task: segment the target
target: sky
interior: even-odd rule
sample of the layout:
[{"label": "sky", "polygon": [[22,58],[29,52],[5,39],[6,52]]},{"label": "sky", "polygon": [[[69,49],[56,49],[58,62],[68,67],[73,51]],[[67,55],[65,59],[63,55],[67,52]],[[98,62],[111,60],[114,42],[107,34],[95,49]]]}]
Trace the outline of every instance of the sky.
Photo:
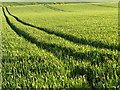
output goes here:
[{"label": "sky", "polygon": [[0,0],[2,2],[119,2],[119,0]]}]

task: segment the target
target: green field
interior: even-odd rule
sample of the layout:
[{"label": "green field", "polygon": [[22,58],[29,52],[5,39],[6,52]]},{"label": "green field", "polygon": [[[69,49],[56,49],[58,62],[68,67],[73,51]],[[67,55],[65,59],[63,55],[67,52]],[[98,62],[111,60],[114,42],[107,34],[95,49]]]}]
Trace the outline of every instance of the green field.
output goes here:
[{"label": "green field", "polygon": [[2,87],[1,88],[2,84],[2,59],[1,61],[2,57],[2,34],[1,36],[2,30],[2,8],[0,6],[0,90]]},{"label": "green field", "polygon": [[23,88],[27,87],[40,88],[120,88],[120,62],[118,59],[118,3],[108,2],[110,3],[78,3],[58,4],[54,5],[54,4],[29,5],[19,6],[21,5],[3,7],[3,18],[2,22],[3,26],[2,35],[2,51],[3,55],[2,60],[2,73],[3,81],[2,88]]}]

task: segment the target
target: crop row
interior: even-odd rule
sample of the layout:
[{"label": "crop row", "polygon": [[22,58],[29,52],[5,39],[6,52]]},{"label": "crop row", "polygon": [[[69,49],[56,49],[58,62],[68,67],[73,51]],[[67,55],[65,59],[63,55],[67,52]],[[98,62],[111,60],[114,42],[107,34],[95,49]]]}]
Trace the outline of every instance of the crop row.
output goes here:
[{"label": "crop row", "polygon": [[[83,49],[81,47],[82,45],[77,45],[72,42],[69,42],[69,40],[66,40],[63,38],[57,36],[57,37],[55,37],[56,35],[50,35],[55,33],[47,34],[46,32],[43,32],[41,31],[41,28],[39,28],[39,30],[36,29],[36,28],[34,28],[35,30],[34,31],[29,29],[29,30],[26,31],[26,30],[25,30],[26,28],[24,30],[24,27],[22,28],[22,31],[21,31],[21,29],[18,28],[16,31],[19,35],[21,35],[26,38],[28,41],[31,41],[32,43],[38,44],[39,47],[39,44],[40,44],[40,46],[44,46],[45,49],[49,47],[55,47],[58,48],[58,51],[60,51],[61,49],[64,49],[63,52],[66,52],[65,55],[67,54],[69,55],[70,54],[70,56],[79,57],[80,55],[83,56],[87,58],[87,55],[83,54],[79,52],[79,53],[77,53],[79,51],[79,48],[81,48],[81,50]],[[99,51],[95,51],[95,50],[97,50],[97,49],[100,50],[101,49],[95,48],[90,46],[87,46],[90,45],[88,44],[86,47],[90,48],[91,50],[94,48],[94,51],[93,51],[92,54],[93,52],[99,53]],[[108,50],[109,52],[111,52],[111,54],[110,55],[105,53],[106,55],[108,55],[109,58],[112,58],[112,57],[109,57],[109,56],[112,56],[111,54],[112,54],[112,51]],[[115,58],[117,60],[117,57],[113,56],[113,59]],[[25,27],[29,27],[29,28],[32,28],[29,25]],[[48,49],[49,52],[50,50],[53,51],[53,50],[51,50],[52,48]],[[20,25],[18,24],[15,25],[15,26],[18,26],[19,25],[20,28]],[[90,54],[91,52],[88,51],[88,53],[87,54]],[[45,43],[45,42],[49,42],[49,43]],[[21,23],[21,22],[18,22],[18,23]],[[19,33],[19,32],[22,32],[22,33]],[[42,36],[42,38],[39,37]],[[56,42],[56,41],[59,41],[59,42]],[[70,46],[68,46],[69,44]],[[83,46],[85,46],[84,44]],[[54,51],[53,53],[55,53]],[[104,55],[104,53],[102,53]],[[40,33],[40,34],[37,33]],[[76,55],[76,56],[73,55]],[[33,34],[33,33],[35,33]],[[43,35],[45,35],[43,36]],[[30,36],[28,37],[28,36]],[[66,42],[68,42],[66,43]],[[63,46],[63,45],[65,45]],[[88,49],[88,50],[90,50]],[[66,50],[64,51],[64,50]],[[69,52],[71,52],[69,53]],[[118,53],[116,52],[116,53]],[[76,53],[74,54],[74,53]],[[14,20],[15,21],[15,20]],[[24,24],[24,23],[23,23]],[[22,25],[22,24],[21,24]],[[26,25],[26,24],[25,25]],[[33,27],[33,26],[32,26]],[[20,31],[19,31],[20,30]],[[43,30],[44,31],[44,30]],[[43,33],[44,33],[44,34]],[[41,34],[41,35],[40,35]],[[30,35],[31,35],[31,36]],[[64,35],[65,36],[65,35]],[[53,38],[54,37],[54,38]],[[43,43],[42,42],[43,42]],[[65,46],[65,47],[64,47]],[[57,50],[57,49],[56,49]],[[60,49],[60,50],[59,49]],[[105,51],[104,51],[105,52]],[[73,53],[74,52],[74,53]],[[115,53],[115,52],[114,52]],[[80,53],[80,54],[79,54]],[[117,55],[117,54],[116,54]],[[78,55],[78,56],[77,55]],[[89,55],[88,55],[89,56]],[[89,57],[88,58],[89,58]]]},{"label": "crop row", "polygon": [[[6,24],[7,28],[4,29],[4,30],[3,39],[4,40],[3,47],[3,54],[4,52],[3,59],[3,72],[4,70],[3,77],[3,82],[6,82],[2,85],[5,87],[9,86],[7,87],[30,87],[28,86],[35,87],[60,87],[64,88],[69,87],[87,87],[85,88],[92,87],[118,87],[120,82],[119,81],[119,70],[120,72],[118,61],[118,52],[116,51],[112,51],[108,49],[102,49],[87,45],[76,44],[68,39],[65,38],[66,34],[63,34],[63,37],[59,35],[57,35],[53,33],[47,33],[40,29],[26,25],[18,21],[7,13],[7,11],[3,9],[3,12],[7,22]],[[11,72],[9,73],[6,76],[6,72]],[[16,40],[16,37],[20,39]],[[9,26],[8,27],[7,25],[8,22]],[[8,70],[5,69],[8,68]],[[22,83],[19,82],[22,81]],[[11,27],[12,29],[9,28]]]},{"label": "crop row", "polygon": [[118,46],[116,45],[112,45],[110,46],[99,41],[95,41],[87,40],[83,38],[81,38],[81,39],[74,36],[68,34],[64,34],[60,32],[54,31],[48,30],[50,29],[38,27],[31,24],[25,22],[21,20],[17,17],[13,15],[9,12],[8,8],[6,8],[7,12],[12,16],[18,21],[25,25],[33,27],[37,29],[39,29],[48,33],[49,34],[55,34],[57,36],[61,37],[65,39],[73,42],[79,44],[83,44],[93,46],[97,48],[104,48],[113,49],[111,50],[115,49],[118,50]]},{"label": "crop row", "polygon": [[[117,49],[118,45],[118,39],[117,34],[118,36],[117,29],[117,14],[112,16],[110,15],[115,12],[108,12],[108,14],[107,14],[104,12],[100,13],[102,12],[90,11],[92,12],[90,13],[89,14],[90,10],[88,10],[84,12],[83,11],[84,10],[80,9],[84,14],[83,15],[79,12],[75,13],[71,12],[52,12],[52,14],[48,13],[50,15],[47,15],[47,13],[40,13],[40,14],[36,12],[36,14],[31,14],[31,16],[29,16],[33,18],[31,18],[27,17],[27,13],[24,13],[24,17],[21,16],[21,13],[16,14],[19,11],[23,12],[25,10],[22,8],[17,9],[13,8],[9,8],[9,11],[13,13],[13,15],[17,15],[19,19],[20,18],[23,22],[31,23],[29,24],[37,27],[42,28],[47,31],[46,32],[55,34],[65,38],[66,37],[70,40],[77,43],[82,44],[87,44],[95,47],[106,48],[113,50],[113,49]],[[111,9],[116,11],[118,9]],[[96,16],[92,16],[95,14],[96,14]],[[28,9],[27,9],[28,11],[30,10]],[[67,4],[66,7],[68,6]],[[88,14],[87,16],[85,15]],[[41,17],[38,16],[40,15]],[[35,21],[32,20],[34,19]],[[35,15],[37,14],[39,15]],[[57,17],[56,15],[57,13]],[[52,23],[49,23],[50,22]],[[67,36],[64,36],[65,35]],[[71,38],[68,38],[69,37]]]},{"label": "crop row", "polygon": [[45,7],[50,9],[60,11],[64,11],[64,10],[56,8],[53,7],[48,5],[44,5]]}]

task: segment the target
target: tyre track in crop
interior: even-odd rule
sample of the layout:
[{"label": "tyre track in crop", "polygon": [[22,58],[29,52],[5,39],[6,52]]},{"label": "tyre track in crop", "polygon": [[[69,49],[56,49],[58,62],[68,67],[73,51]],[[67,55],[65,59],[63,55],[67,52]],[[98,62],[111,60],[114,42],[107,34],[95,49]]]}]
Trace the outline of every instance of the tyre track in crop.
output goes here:
[{"label": "tyre track in crop", "polygon": [[[4,8],[2,8],[3,10],[3,12],[7,22],[9,25],[18,35],[23,37],[30,42],[35,44],[39,47],[43,47],[42,48],[47,50],[48,51],[56,54],[56,51],[55,50],[59,51],[58,52],[62,50],[65,52],[68,52],[66,54],[69,52],[73,53],[72,52],[74,51],[69,48],[70,49],[65,48],[60,47],[62,46],[58,46],[54,44],[50,44],[43,42],[38,42],[35,38],[30,36],[30,35],[16,27],[15,26],[14,24],[13,26],[13,22],[12,24],[7,16],[6,16]],[[84,53],[83,56],[86,56]],[[76,55],[78,54],[74,54]],[[71,55],[73,56],[75,55]],[[54,48],[55,48],[55,49],[54,50]],[[57,49],[56,50],[56,48],[57,48]],[[82,55],[82,54],[81,53],[81,55]],[[63,56],[64,58],[64,55]],[[78,56],[75,56],[76,57]]]},{"label": "tyre track in crop", "polygon": [[[23,37],[30,42],[36,44],[36,46],[40,47],[48,51],[49,52],[53,53],[57,58],[62,49],[62,57],[64,58],[66,55],[73,56],[73,58],[77,59],[75,60],[80,59],[90,60],[91,58],[91,65],[93,62],[92,63],[92,59],[95,57],[92,58],[91,56],[96,56],[96,55],[98,52],[101,56],[100,57],[100,59],[102,61],[98,61],[98,63],[94,63],[95,64],[99,65],[99,62],[101,62],[104,63],[105,61],[104,62],[105,58],[103,58],[107,55],[107,57],[111,58],[111,55],[110,54],[100,53],[97,51],[90,51],[89,53],[75,52],[75,50],[73,50],[73,49],[60,46],[53,44],[46,43],[44,42],[40,42],[35,39],[37,38],[32,37],[27,33],[24,31],[23,31],[15,26],[13,23],[11,23],[9,19],[6,15],[4,8],[1,9],[3,9],[3,13],[9,26],[13,29],[11,30],[14,30],[18,35]],[[89,84],[93,90],[94,87],[92,83],[93,82],[93,78],[90,77],[93,75],[92,71],[93,72],[90,68],[86,69],[90,71],[84,73],[82,74],[86,74],[87,82],[88,80]],[[57,54],[56,52],[57,50]]]},{"label": "tyre track in crop", "polygon": [[94,4],[89,4],[91,5],[103,7],[108,7],[113,8],[117,8],[119,7],[109,6],[102,5]]},{"label": "tyre track in crop", "polygon": [[51,9],[57,11],[67,12],[65,10],[59,9],[48,5],[44,5],[46,8]]},{"label": "tyre track in crop", "polygon": [[[86,53],[78,52],[73,49],[65,47],[60,46],[55,44],[51,44],[44,42],[39,42],[36,38],[32,37],[27,33],[26,32],[21,30],[11,23],[9,19],[6,15],[3,7],[3,12],[7,22],[9,25],[18,35],[23,37],[30,42],[36,44],[36,46],[40,47],[48,51],[49,52],[53,53],[56,57],[58,57],[60,52],[62,51],[62,58],[66,58],[67,56],[71,56],[76,60],[80,59],[83,60],[87,60],[91,61],[92,64],[96,64],[97,63],[99,66],[99,63],[98,62],[94,62],[93,63],[92,59],[95,59],[97,54],[101,55],[100,56],[99,59],[101,63],[102,61],[102,63],[106,61],[105,58],[108,57],[108,59],[112,60],[112,58],[116,58],[116,60],[117,60],[116,56],[114,56],[110,54],[105,53],[101,53],[97,51],[90,51]],[[60,60],[60,57],[59,58]]]},{"label": "tyre track in crop", "polygon": [[10,16],[11,15],[13,17],[19,22],[25,25],[38,29],[45,32],[49,34],[53,34],[57,36],[65,39],[74,43],[79,44],[87,45],[92,46],[98,48],[104,48],[114,50],[118,50],[118,46],[114,45],[110,45],[110,46],[101,42],[102,41],[95,41],[87,40],[83,38],[78,38],[74,36],[66,34],[61,33],[59,32],[55,32],[45,28],[35,26],[31,24],[25,22],[21,20],[17,17],[13,15],[9,12],[8,8],[6,6],[6,9]]},{"label": "tyre track in crop", "polygon": [[[70,76],[67,77],[72,78],[70,77],[75,78],[75,76],[83,75],[81,76],[85,75],[86,78],[89,84],[93,90],[95,90],[95,86],[93,84],[93,79],[95,79],[95,75],[93,74],[95,71],[91,69],[89,65],[85,67],[81,66],[78,66],[78,65],[73,68],[73,71],[70,72]],[[97,82],[99,82],[98,79]]]}]

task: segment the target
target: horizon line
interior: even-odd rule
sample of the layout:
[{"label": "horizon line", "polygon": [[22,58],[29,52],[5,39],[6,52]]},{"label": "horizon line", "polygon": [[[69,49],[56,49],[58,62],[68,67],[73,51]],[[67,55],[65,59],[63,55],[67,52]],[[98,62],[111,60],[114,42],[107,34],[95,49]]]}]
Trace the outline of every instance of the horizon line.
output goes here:
[{"label": "horizon line", "polygon": [[119,0],[8,0],[4,1],[6,0],[1,0],[1,2],[119,2]]}]

